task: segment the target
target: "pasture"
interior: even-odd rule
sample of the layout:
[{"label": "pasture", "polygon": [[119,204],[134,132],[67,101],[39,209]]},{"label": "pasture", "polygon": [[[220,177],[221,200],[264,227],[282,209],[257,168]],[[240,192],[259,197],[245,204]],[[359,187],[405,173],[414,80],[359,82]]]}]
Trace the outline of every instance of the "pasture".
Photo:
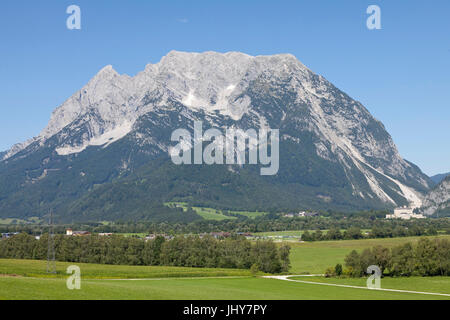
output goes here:
[{"label": "pasture", "polygon": [[[220,221],[223,220],[236,219],[236,216],[224,215],[221,210],[213,209],[214,208],[201,207],[193,206],[192,209],[199,215],[206,220],[216,220]],[[234,215],[238,215],[245,216],[249,218],[255,218],[255,217],[267,214],[267,212],[249,211],[231,211],[230,209],[229,213]],[[166,202],[165,205],[168,206],[174,206],[179,207],[186,211],[188,207],[188,204],[184,202]]]},{"label": "pasture", "polygon": [[[86,279],[82,281],[80,290],[67,290],[65,279],[51,278],[0,277],[0,299],[90,299],[94,300],[123,299],[205,300],[215,299],[224,300],[299,300],[322,299],[450,299],[449,297],[409,293],[379,291],[366,289],[345,288],[292,282],[257,277],[217,278],[178,278],[130,280],[102,280]],[[449,288],[450,283],[448,279],[428,279],[421,281],[415,278],[406,279],[391,279],[389,285],[395,288],[412,288],[422,291],[430,290],[429,283],[433,284],[433,290]],[[438,286],[435,281],[443,281]]]},{"label": "pasture", "polygon": [[[360,251],[377,245],[381,245],[389,248],[410,242],[414,243],[423,237],[401,237],[399,238],[367,239],[357,240],[317,241],[319,242],[289,242],[291,249],[290,259],[292,268],[289,273],[296,274],[323,274],[327,267],[333,267],[338,263],[344,264],[345,256],[353,250]],[[450,235],[436,236],[442,238],[450,239]],[[430,236],[431,239],[436,237]]]},{"label": "pasture", "polygon": [[[100,265],[77,263],[81,270],[81,290],[69,290],[66,286],[66,268],[73,263],[65,262],[57,262],[57,275],[46,274],[46,261],[0,259],[0,299],[137,299],[236,300],[272,300],[343,299],[445,299],[450,300],[449,296],[430,295],[418,293],[395,292],[333,286],[337,284],[365,287],[366,278],[352,279],[345,278],[297,277],[288,278],[307,282],[295,282],[264,278],[262,273],[252,277],[250,270],[165,267]],[[418,241],[419,237],[404,238],[329,241],[305,243],[291,243],[291,274],[295,275],[324,273],[325,268],[343,262],[344,256],[354,249],[359,250],[376,245],[391,247],[410,241]],[[431,277],[389,278],[382,278],[382,288],[450,294],[450,277]],[[332,286],[320,285],[316,282],[333,284]]]}]

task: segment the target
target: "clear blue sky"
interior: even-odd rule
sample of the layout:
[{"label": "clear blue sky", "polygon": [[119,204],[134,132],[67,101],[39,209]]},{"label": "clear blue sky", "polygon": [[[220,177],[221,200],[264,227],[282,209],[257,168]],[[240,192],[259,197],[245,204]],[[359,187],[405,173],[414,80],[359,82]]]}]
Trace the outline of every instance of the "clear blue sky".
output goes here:
[{"label": "clear blue sky", "polygon": [[[155,63],[172,49],[184,51],[240,51],[253,55],[283,53],[291,53],[315,72],[321,74],[351,96],[364,104],[374,116],[383,122],[397,145],[403,157],[417,164],[428,175],[450,171],[450,0],[421,1],[403,0],[390,1],[372,0],[257,1],[249,0],[206,1],[194,0],[177,1],[49,0],[42,1],[2,0],[0,10],[0,151],[38,134],[48,121],[52,110],[78,90],[105,65],[112,64],[118,72],[133,75],[144,68],[147,63]],[[80,6],[82,14],[82,30],[66,29],[66,8],[73,3]],[[366,25],[366,8],[371,4],[380,5],[382,30],[367,30]]]}]

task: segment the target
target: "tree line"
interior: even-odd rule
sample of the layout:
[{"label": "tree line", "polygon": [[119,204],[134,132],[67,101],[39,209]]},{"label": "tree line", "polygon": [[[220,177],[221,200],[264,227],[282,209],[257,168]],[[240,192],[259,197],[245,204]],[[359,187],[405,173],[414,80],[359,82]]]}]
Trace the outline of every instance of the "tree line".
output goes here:
[{"label": "tree line", "polygon": [[433,236],[438,235],[438,231],[433,225],[426,227],[413,224],[410,227],[398,225],[393,228],[388,225],[374,225],[371,230],[363,234],[363,233],[359,227],[353,226],[343,231],[340,230],[335,227],[332,227],[324,233],[322,230],[316,230],[315,232],[305,231],[300,238],[304,241],[315,241],[338,240],[348,240],[380,238],[393,238],[398,237],[421,236]]},{"label": "tree line", "polygon": [[[337,240],[346,238],[350,239],[359,238],[363,236],[367,238],[386,238],[408,236],[435,235],[439,231],[443,231],[450,235],[450,219],[446,218],[411,220],[388,220],[379,217],[380,213],[366,213],[350,214],[346,217],[341,214],[313,217],[303,217],[287,218],[271,213],[252,219],[241,217],[237,219],[217,221],[211,220],[203,220],[190,223],[181,223],[133,221],[113,222],[106,224],[96,222],[86,223],[63,224],[55,226],[55,233],[64,233],[66,228],[70,227],[75,230],[84,230],[96,233],[106,232],[119,233],[147,233],[159,234],[163,233],[172,235],[187,234],[195,234],[215,232],[248,232],[252,233],[259,232],[296,230],[322,230],[312,237],[306,236],[308,241],[333,240],[329,238],[332,234],[325,236],[324,230],[336,229],[349,231],[341,234],[334,233],[333,237]],[[46,223],[42,224],[0,225],[0,232],[24,232],[40,236]],[[372,230],[366,235],[358,235],[355,228]]]},{"label": "tree line", "polygon": [[[218,221],[210,220],[203,220],[190,223],[180,223],[133,221],[111,222],[107,224],[96,222],[59,225],[54,226],[55,233],[62,234],[70,227],[75,230],[85,230],[94,233],[136,233],[177,235],[190,234],[197,234],[223,231],[232,233],[247,232],[287,231],[291,230],[298,231],[305,230],[302,236],[302,241],[316,241],[350,239],[387,238],[418,236],[432,236],[444,233],[450,234],[450,219],[442,218],[403,220],[378,218],[382,213],[376,211],[372,212],[353,213],[348,215],[323,213],[325,216],[288,218],[272,213],[252,219],[244,218]],[[39,235],[47,229],[46,224],[0,225],[0,233],[15,232],[23,232],[33,235]],[[368,232],[361,232],[366,228]]]},{"label": "tree line", "polygon": [[[60,261],[103,264],[126,265],[172,266],[220,268],[237,268],[257,270],[268,273],[275,273],[288,272],[290,265],[289,255],[290,251],[290,246],[277,247],[272,241],[258,241],[253,243],[243,237],[237,237],[220,240],[209,236],[178,236],[170,240],[160,236],[148,241],[140,239],[115,235],[109,236],[90,235],[80,237],[76,236],[54,235],[55,250],[56,260]],[[0,258],[25,259],[32,259],[43,260],[47,259],[48,234],[44,234],[39,240],[28,234],[22,233],[0,241]]]},{"label": "tree line", "polygon": [[345,269],[339,264],[332,268],[326,269],[326,275],[331,276],[342,276],[361,277],[366,275],[367,268],[371,265],[375,265],[379,267],[383,276],[450,276],[450,243],[447,239],[433,238],[435,239],[422,238],[415,245],[409,242],[400,246],[396,246],[391,249],[381,246],[376,246],[372,248],[368,248],[359,253],[355,249],[345,257]]}]

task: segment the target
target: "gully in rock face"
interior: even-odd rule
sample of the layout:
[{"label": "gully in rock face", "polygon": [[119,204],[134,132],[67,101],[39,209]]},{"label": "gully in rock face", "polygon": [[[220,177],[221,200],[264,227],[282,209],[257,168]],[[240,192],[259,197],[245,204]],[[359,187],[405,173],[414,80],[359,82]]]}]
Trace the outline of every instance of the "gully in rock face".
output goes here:
[{"label": "gully in rock face", "polygon": [[[200,121],[194,121],[194,164],[224,164],[225,157],[225,164],[237,164],[241,165],[246,163],[246,147],[248,144],[248,164],[258,164],[258,153],[260,164],[271,166],[260,168],[260,175],[274,175],[278,172],[279,166],[279,129],[260,129],[259,134],[253,129],[244,130],[233,128],[227,128],[225,136],[219,130],[214,128],[206,130],[203,135],[203,123]],[[174,164],[192,164],[192,137],[189,131],[185,129],[176,129],[171,136],[171,141],[179,142],[176,146],[169,149],[169,153]],[[213,141],[203,149],[203,141],[212,141],[214,137]],[[268,149],[269,143],[271,148],[271,153],[269,157]],[[270,144],[267,136],[270,131]]]}]

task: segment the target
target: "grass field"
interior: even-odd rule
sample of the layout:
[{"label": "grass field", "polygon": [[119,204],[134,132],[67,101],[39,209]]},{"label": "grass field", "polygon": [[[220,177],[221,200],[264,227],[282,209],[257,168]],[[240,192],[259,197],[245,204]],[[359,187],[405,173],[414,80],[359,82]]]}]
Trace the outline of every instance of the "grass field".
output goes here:
[{"label": "grass field", "polygon": [[209,268],[168,267],[166,266],[139,266],[107,265],[63,262],[56,262],[57,275],[50,275],[46,273],[46,261],[38,260],[28,260],[0,259],[0,275],[12,275],[25,277],[50,278],[67,278],[66,270],[68,266],[75,264],[81,268],[83,279],[119,279],[142,278],[160,278],[183,277],[213,277],[236,276],[250,276],[249,270],[231,269]]},{"label": "grass field", "polygon": [[[219,220],[236,219],[236,217],[232,216],[223,215],[222,211],[211,208],[201,207],[191,207],[195,212],[202,217],[207,220]],[[254,218],[266,214],[266,212],[262,212],[240,211],[229,211],[229,213],[234,214],[245,216],[249,218]],[[164,204],[167,206],[175,206],[183,208],[183,210],[187,210],[188,204],[184,202],[168,202]]]},{"label": "grass field", "polygon": [[219,220],[217,221],[226,220],[231,220],[236,219],[236,217],[223,215],[223,214],[216,210],[211,208],[193,207],[192,208],[196,213],[204,218],[204,219],[209,220]]},{"label": "grass field", "polygon": [[[434,292],[446,294],[450,294],[450,277],[399,277],[397,278],[385,277],[381,279],[381,288],[390,289],[396,289],[412,291]],[[308,277],[307,279],[304,277],[292,277],[289,279],[300,280],[304,280],[323,283],[341,284],[366,287],[367,278],[336,278],[314,277]]]},{"label": "grass field", "polygon": [[[73,263],[57,262],[57,275],[46,275],[46,261],[0,259],[0,299],[174,299],[199,300],[217,299],[236,300],[244,299],[251,300],[278,299],[282,300],[303,299],[450,299],[450,297],[413,293],[382,291],[356,288],[336,287],[335,284],[358,286],[365,287],[366,278],[355,279],[312,277],[293,277],[291,278],[314,283],[302,283],[251,276],[248,270],[165,267],[127,266],[100,265],[76,263],[80,268],[82,280],[81,290],[67,290],[65,269]],[[292,249],[291,257],[292,267],[291,274],[322,273],[326,267],[342,262],[346,254],[354,249],[359,250],[379,244],[390,247],[410,241],[416,242],[419,237],[405,238],[333,241],[306,243],[291,243]],[[450,277],[434,277],[426,278],[413,277],[409,278],[382,278],[381,284],[383,288],[450,294]],[[317,282],[333,284],[333,286],[318,285]]]},{"label": "grass field", "polygon": [[[217,211],[217,210],[210,208],[192,207],[193,210],[199,215],[206,220],[216,220],[218,221],[230,219],[236,219],[235,217],[227,216],[224,215]],[[185,211],[187,210],[188,206],[188,204],[184,202],[168,202],[164,204],[167,206],[176,206],[181,208]]]},{"label": "grass field", "polygon": [[[164,279],[158,280],[82,280],[81,290],[67,290],[64,279],[22,278],[0,277],[0,299],[114,299],[167,299],[198,300],[221,299],[229,300],[250,299],[260,300],[269,299],[281,300],[308,299],[450,299],[450,297],[434,296],[418,294],[380,291],[361,289],[345,288],[298,283],[272,279],[246,277],[242,278]],[[424,288],[419,288],[414,284],[417,279],[412,278],[409,285],[406,280],[400,279],[402,283],[391,282],[392,286],[414,287],[415,289],[426,289],[427,282],[423,283]]]},{"label": "grass field", "polygon": [[[295,231],[281,231],[261,232],[257,232],[253,234],[257,236],[280,237],[287,236],[300,238],[301,236],[305,231],[306,230],[297,230]],[[370,231],[370,229],[362,229],[361,232],[365,233]],[[321,230],[322,233],[325,234],[329,231],[327,230]],[[307,230],[311,233],[313,233],[317,230]],[[341,229],[341,233],[342,232],[346,231],[343,229]]]},{"label": "grass field", "polygon": [[245,216],[249,218],[255,218],[259,216],[261,216],[267,214],[267,212],[253,211],[229,211],[230,213]]},{"label": "grass field", "polygon": [[[409,242],[416,243],[421,237],[404,237],[400,238],[371,239],[355,240],[324,241],[312,242],[289,242],[291,249],[291,254],[290,256],[292,268],[290,272],[294,274],[323,274],[327,267],[333,267],[338,263],[343,264],[345,256],[353,250],[362,251],[363,249],[372,247],[377,245],[381,245],[389,248]],[[450,239],[450,235],[444,235],[438,237]],[[437,237],[428,237],[432,239]]]},{"label": "grass field", "polygon": [[37,217],[31,217],[25,220],[23,219],[9,218],[0,218],[0,225],[22,224],[36,224],[43,221],[39,218]]},{"label": "grass field", "polygon": [[117,233],[117,235],[120,235],[126,237],[134,237],[143,238],[149,234],[147,233]]}]

